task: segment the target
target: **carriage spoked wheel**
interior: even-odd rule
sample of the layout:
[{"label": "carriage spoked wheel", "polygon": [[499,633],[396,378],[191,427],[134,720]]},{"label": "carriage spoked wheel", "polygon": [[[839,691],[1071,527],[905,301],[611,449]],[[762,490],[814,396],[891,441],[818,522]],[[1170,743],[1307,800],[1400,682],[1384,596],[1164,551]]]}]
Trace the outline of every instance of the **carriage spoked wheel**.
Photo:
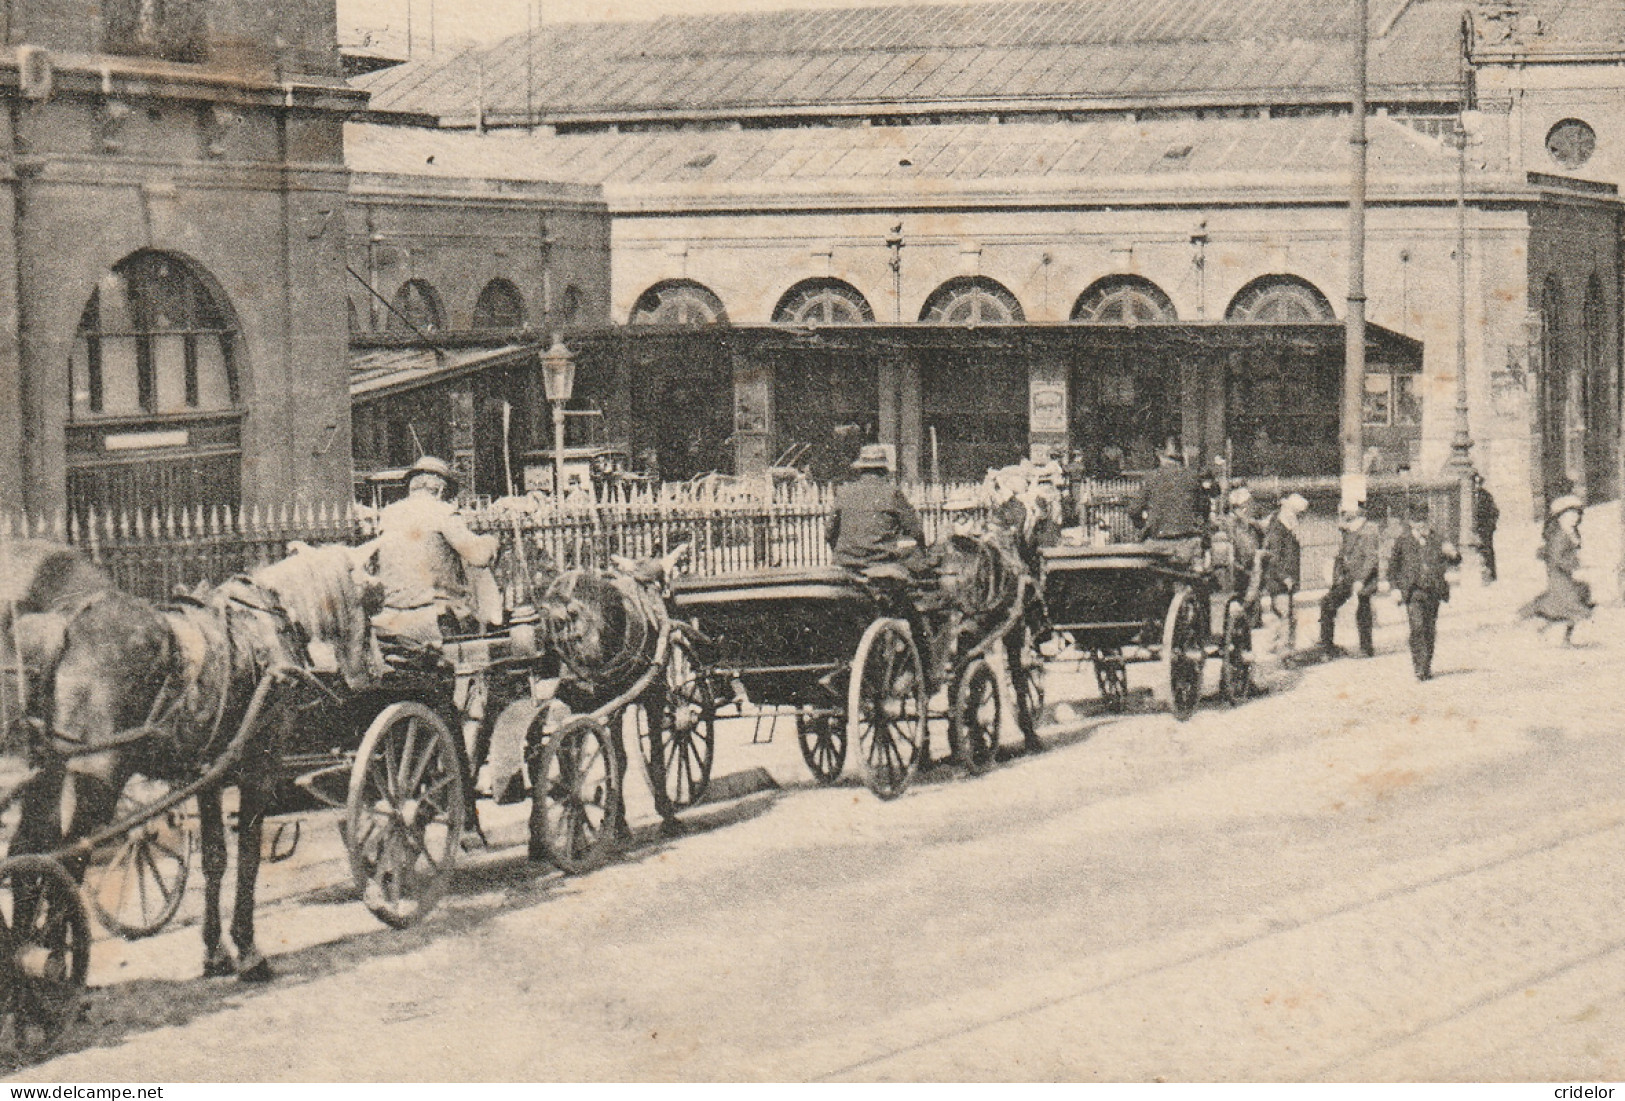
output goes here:
[{"label": "carriage spoked wheel", "polygon": [[1251,695],[1253,687],[1252,633],[1245,608],[1238,601],[1227,601],[1221,651],[1220,688],[1224,699],[1232,706],[1238,706]]},{"label": "carriage spoked wheel", "polygon": [[1188,587],[1181,587],[1174,592],[1164,624],[1162,652],[1163,678],[1162,691],[1176,718],[1182,721],[1190,718],[1199,702],[1206,651],[1205,633],[1197,597]]},{"label": "carriage spoked wheel", "polygon": [[906,621],[888,618],[875,620],[864,632],[856,652],[848,692],[848,740],[857,743],[859,769],[867,786],[881,799],[893,799],[904,793],[920,760],[926,734],[926,690],[922,661]]},{"label": "carriage spoked wheel", "polygon": [[702,801],[708,788],[714,761],[717,704],[713,679],[698,668],[689,643],[674,634],[667,664],[661,715],[651,716],[648,701],[633,704],[628,710],[636,725],[639,750],[648,766],[658,812],[666,819]]},{"label": "carriage spoked wheel", "polygon": [[[104,928],[125,939],[140,939],[155,934],[171,921],[181,905],[197,843],[198,827],[190,800],[139,823],[121,838],[94,854],[86,872],[83,891],[93,913]],[[119,798],[115,816],[122,819],[158,802],[170,792],[169,784],[138,775],[131,778]]]},{"label": "carriage spoked wheel", "polygon": [[1106,708],[1113,713],[1121,713],[1127,708],[1128,688],[1126,665],[1118,651],[1097,651],[1092,656],[1092,662],[1101,698]]},{"label": "carriage spoked wheel", "polygon": [[803,759],[817,780],[824,785],[834,784],[840,777],[844,767],[847,750],[847,731],[839,716],[823,713],[798,713],[796,717],[796,734]]},{"label": "carriage spoked wheel", "polygon": [[531,787],[530,848],[532,859],[545,858],[567,874],[582,874],[604,865],[611,853],[622,808],[621,773],[613,740],[605,723],[591,716],[577,715],[542,740],[532,739],[526,750]]},{"label": "carriage spoked wheel", "polygon": [[445,722],[429,707],[415,701],[399,701],[384,708],[366,730],[351,771],[345,834],[352,872],[366,907],[383,922],[397,929],[406,927],[424,918],[438,903],[456,866],[465,822],[465,777],[458,746]]},{"label": "carriage spoked wheel", "polygon": [[90,928],[78,887],[56,859],[27,854],[0,861],[0,1067],[35,1060],[47,1054],[77,1018],[83,1001],[90,954]]},{"label": "carriage spoked wheel", "polygon": [[986,658],[977,657],[966,665],[959,675],[953,693],[949,729],[949,741],[954,758],[972,775],[983,775],[994,765],[1002,719],[1000,694],[994,673]]}]

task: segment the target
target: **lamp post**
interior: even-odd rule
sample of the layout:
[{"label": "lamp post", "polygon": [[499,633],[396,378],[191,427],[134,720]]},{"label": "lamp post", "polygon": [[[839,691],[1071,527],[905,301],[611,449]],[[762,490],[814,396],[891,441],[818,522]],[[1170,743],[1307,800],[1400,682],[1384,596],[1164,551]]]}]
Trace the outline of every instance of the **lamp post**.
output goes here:
[{"label": "lamp post", "polygon": [[[1460,479],[1458,544],[1464,552],[1479,552],[1474,524],[1475,488],[1473,478],[1472,441],[1469,419],[1467,308],[1467,163],[1475,113],[1472,109],[1471,66],[1470,56],[1473,28],[1470,15],[1464,14],[1460,30],[1459,85],[1460,102],[1453,136],[1457,154],[1456,227],[1457,324],[1455,358],[1456,383],[1453,437],[1447,471]],[[1462,576],[1474,576],[1476,571],[1466,568]]]},{"label": "lamp post", "polygon": [[553,458],[555,479],[554,484],[555,501],[563,501],[564,489],[565,406],[572,396],[576,365],[573,355],[564,343],[561,335],[555,332],[552,345],[540,356],[545,394],[551,406],[554,432]]}]

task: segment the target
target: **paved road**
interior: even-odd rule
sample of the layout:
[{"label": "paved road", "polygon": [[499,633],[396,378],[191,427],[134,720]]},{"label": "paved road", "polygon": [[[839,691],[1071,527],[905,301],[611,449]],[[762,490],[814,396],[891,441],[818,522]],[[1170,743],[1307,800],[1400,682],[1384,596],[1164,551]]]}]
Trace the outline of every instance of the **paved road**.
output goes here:
[{"label": "paved road", "polygon": [[[1588,649],[1560,651],[1471,593],[1448,609],[1437,680],[1412,681],[1396,627],[1382,629],[1379,657],[1274,674],[1271,694],[1234,711],[1212,702],[1184,725],[1155,711],[1107,718],[1086,701],[1049,729],[1050,751],[1013,759],[981,780],[936,779],[885,805],[860,788],[808,788],[791,743],[723,746],[725,768],[764,767],[787,786],[692,814],[689,834],[668,842],[647,828],[626,860],[580,880],[540,874],[511,846],[487,855],[460,876],[454,899],[424,928],[397,933],[376,926],[313,843],[306,867],[279,871],[261,926],[281,977],[265,989],[199,979],[195,929],[132,946],[99,945],[87,1045],[27,1075],[72,1080],[536,1079],[1625,1080],[1625,763],[1618,682],[1625,611],[1602,612]],[[503,819],[498,838],[517,840],[518,820]]]}]

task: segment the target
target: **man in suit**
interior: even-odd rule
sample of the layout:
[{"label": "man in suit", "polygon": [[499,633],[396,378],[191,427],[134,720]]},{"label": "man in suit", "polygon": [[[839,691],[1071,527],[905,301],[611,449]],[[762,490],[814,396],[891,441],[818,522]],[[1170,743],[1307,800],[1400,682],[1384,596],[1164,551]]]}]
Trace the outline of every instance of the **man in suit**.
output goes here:
[{"label": "man in suit", "polygon": [[1309,504],[1300,494],[1294,493],[1283,499],[1265,526],[1263,540],[1262,594],[1278,621],[1278,628],[1271,645],[1272,650],[1284,649],[1289,653],[1296,648],[1296,618],[1294,604],[1295,596],[1301,585],[1301,544],[1297,533],[1300,519]]},{"label": "man in suit", "polygon": [[1409,643],[1415,675],[1421,682],[1430,679],[1436,636],[1436,624],[1440,603],[1448,601],[1450,592],[1445,569],[1461,560],[1459,554],[1432,529],[1425,513],[1413,513],[1405,529],[1396,540],[1390,558],[1389,581],[1398,603],[1407,608],[1409,624]]},{"label": "man in suit", "polygon": [[1499,510],[1493,496],[1487,488],[1482,474],[1475,472],[1472,476],[1473,490],[1473,528],[1478,543],[1482,565],[1482,577],[1486,584],[1494,582],[1498,578],[1494,542],[1499,515]]},{"label": "man in suit", "polygon": [[1169,552],[1176,563],[1188,567],[1194,564],[1201,554],[1202,535],[1206,520],[1206,498],[1199,473],[1185,465],[1174,441],[1170,440],[1158,458],[1159,468],[1144,476],[1135,501],[1136,510],[1142,517],[1143,538],[1146,543]]},{"label": "man in suit", "polygon": [[911,568],[924,542],[923,527],[916,511],[892,478],[891,448],[883,444],[864,445],[851,467],[858,477],[837,489],[834,509],[827,522],[826,537],[838,565],[857,570],[889,563]]},{"label": "man in suit", "polygon": [[1341,651],[1334,645],[1334,632],[1337,613],[1352,595],[1356,598],[1356,622],[1360,651],[1364,657],[1374,656],[1372,596],[1377,590],[1380,553],[1380,535],[1376,526],[1366,517],[1364,500],[1344,501],[1340,514],[1341,545],[1334,564],[1333,582],[1320,604],[1320,648],[1326,657],[1337,656]]}]

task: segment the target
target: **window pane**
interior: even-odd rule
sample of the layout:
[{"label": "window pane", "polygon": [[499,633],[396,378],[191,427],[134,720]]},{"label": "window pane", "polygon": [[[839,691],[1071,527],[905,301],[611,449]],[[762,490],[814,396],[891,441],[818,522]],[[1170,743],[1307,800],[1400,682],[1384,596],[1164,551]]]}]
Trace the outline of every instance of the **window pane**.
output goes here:
[{"label": "window pane", "polygon": [[201,335],[196,338],[197,366],[198,408],[206,410],[229,409],[233,404],[228,371],[221,340],[213,335]]},{"label": "window pane", "polygon": [[1422,419],[1421,398],[1416,376],[1408,375],[1394,375],[1394,423],[1404,425],[1419,425]]},{"label": "window pane", "polygon": [[157,384],[157,398],[154,411],[162,413],[180,412],[187,408],[186,397],[184,336],[169,334],[152,337],[154,371]]},{"label": "window pane", "polygon": [[1363,413],[1363,420],[1366,425],[1383,426],[1391,423],[1391,384],[1392,376],[1387,374],[1366,374],[1365,379]]},{"label": "window pane", "polygon": [[131,337],[105,338],[102,342],[103,368],[103,399],[102,412],[112,415],[129,415],[141,412],[138,393],[137,372],[136,339]]}]

